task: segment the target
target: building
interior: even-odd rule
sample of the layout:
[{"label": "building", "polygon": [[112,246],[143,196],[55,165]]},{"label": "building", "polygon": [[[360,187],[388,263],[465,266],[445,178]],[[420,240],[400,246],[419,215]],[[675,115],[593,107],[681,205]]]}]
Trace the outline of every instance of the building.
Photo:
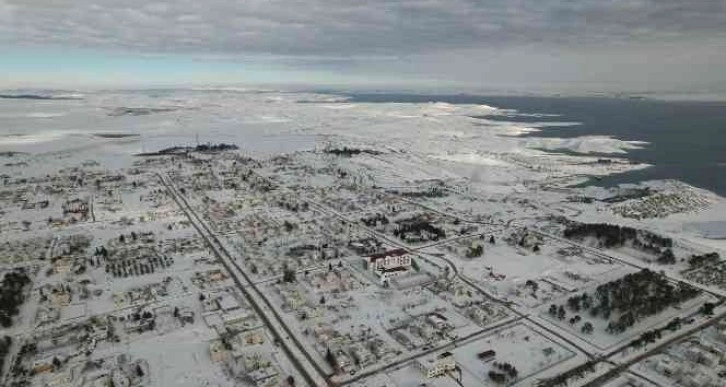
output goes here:
[{"label": "building", "polygon": [[251,380],[256,385],[269,385],[274,384],[277,380],[279,375],[278,371],[272,362],[258,353],[251,354],[241,354],[229,357],[227,364],[234,378]]},{"label": "building", "polygon": [[368,269],[378,275],[382,284],[388,284],[391,279],[406,274],[413,263],[412,255],[403,249],[395,249],[386,252],[369,256],[364,258],[364,261]]},{"label": "building", "polygon": [[364,258],[368,266],[368,269],[372,271],[377,271],[385,269],[400,268],[398,267],[409,268],[412,264],[412,256],[405,249],[396,249],[378,254],[374,254]]},{"label": "building", "polygon": [[438,377],[456,369],[456,360],[451,352],[445,352],[438,355],[422,358],[418,360],[418,365],[425,377],[430,378]]},{"label": "building", "polygon": [[389,284],[390,280],[396,277],[401,276],[407,273],[409,269],[402,267],[395,267],[397,268],[383,269],[376,272],[379,276],[380,280],[382,284]]},{"label": "building", "polygon": [[56,292],[52,292],[48,296],[48,298],[52,304],[57,307],[63,307],[69,305],[71,298],[71,294],[62,289]]},{"label": "building", "polygon": [[260,330],[254,330],[249,332],[244,333],[243,340],[246,345],[259,345],[264,343],[265,341],[264,331]]},{"label": "building", "polygon": [[450,325],[447,318],[442,315],[438,313],[432,313],[426,316],[426,321],[437,329],[442,329],[446,328]]},{"label": "building", "polygon": [[40,358],[35,360],[31,368],[32,371],[35,375],[51,371],[55,368],[53,364],[53,360],[54,358],[49,356],[49,357]]},{"label": "building", "polygon": [[484,362],[487,362],[494,359],[496,356],[496,352],[493,350],[488,350],[481,352],[477,355],[478,359]]},{"label": "building", "polygon": [[677,376],[681,374],[681,368],[679,362],[675,362],[672,358],[668,356],[659,358],[657,362],[655,363],[654,368],[657,372],[667,377]]},{"label": "building", "polygon": [[74,200],[66,201],[62,206],[63,214],[81,214],[82,216],[86,216],[89,210],[88,200],[76,199],[72,199]]},{"label": "building", "polygon": [[712,386],[711,382],[712,380],[710,376],[702,372],[696,370],[683,375],[679,380],[681,384],[687,387],[703,387]]},{"label": "building", "polygon": [[222,294],[217,300],[218,308],[225,312],[232,311],[241,308],[239,301],[233,296],[229,294]]},{"label": "building", "polygon": [[718,356],[699,344],[695,344],[686,350],[684,354],[687,359],[700,364],[704,365],[708,367],[712,367],[720,362],[720,357]]},{"label": "building", "polygon": [[210,343],[210,349],[209,347],[211,362],[218,363],[223,363],[227,361],[229,353],[225,348],[223,343],[219,340],[215,340]]},{"label": "building", "polygon": [[361,345],[359,345],[354,347],[351,351],[351,353],[354,359],[361,367],[365,367],[374,363],[376,359],[372,352],[368,349]]}]

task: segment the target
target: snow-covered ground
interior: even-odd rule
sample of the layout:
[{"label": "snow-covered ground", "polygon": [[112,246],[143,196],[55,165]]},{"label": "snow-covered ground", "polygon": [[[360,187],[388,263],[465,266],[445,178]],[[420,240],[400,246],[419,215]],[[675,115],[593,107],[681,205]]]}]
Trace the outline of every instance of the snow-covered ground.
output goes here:
[{"label": "snow-covered ground", "polygon": [[[578,123],[515,122],[513,113],[493,106],[438,103],[358,103],[333,95],[271,91],[203,90],[87,92],[67,99],[0,101],[0,276],[24,267],[32,282],[10,328],[0,328],[0,334],[14,338],[8,358],[41,376],[31,379],[36,384],[72,378],[74,385],[90,385],[90,378],[128,378],[132,385],[166,386],[291,385],[288,376],[304,386],[306,371],[346,385],[457,385],[455,372],[428,380],[417,365],[420,359],[451,351],[466,385],[493,385],[494,362],[514,364],[519,373],[506,382],[524,386],[574,368],[591,356],[626,344],[648,329],[657,329],[675,317],[692,318],[706,301],[716,303],[716,314],[721,313],[721,286],[687,275],[690,255],[725,251],[726,202],[715,194],[674,181],[650,182],[616,188],[570,187],[590,176],[602,176],[646,167],[618,157],[647,143],[597,136],[564,139],[523,136],[557,125]],[[604,333],[602,324],[595,323],[595,335],[584,337],[579,326],[548,317],[548,306],[642,268],[649,268],[698,287],[703,293],[688,303],[639,322],[634,328],[616,336]],[[564,219],[587,223],[612,223],[644,230],[673,239],[674,264],[658,264],[653,254],[630,247],[599,249],[598,241],[567,241],[561,233]],[[363,257],[401,249],[416,262],[388,283],[363,264]],[[192,152],[166,156],[137,156],[175,146],[206,144],[235,143],[240,150],[215,153]],[[489,348],[497,352],[495,361],[485,362],[476,356]],[[292,353],[307,353],[301,364],[287,355],[286,346],[296,346]],[[4,382],[20,378],[7,363],[3,370]],[[625,374],[611,383],[636,379],[648,386],[646,378]],[[21,351],[22,344],[47,343],[34,351]],[[698,269],[707,272],[723,271],[726,285],[726,265]],[[506,121],[485,118],[499,115],[512,118]],[[601,362],[595,374],[612,367]],[[203,237],[216,238],[212,250]]]}]

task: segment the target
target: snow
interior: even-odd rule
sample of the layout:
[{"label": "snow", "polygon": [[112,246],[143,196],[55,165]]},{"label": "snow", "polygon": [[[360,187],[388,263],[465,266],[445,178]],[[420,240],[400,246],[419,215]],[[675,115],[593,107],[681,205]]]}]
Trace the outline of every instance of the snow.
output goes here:
[{"label": "snow", "polygon": [[[618,195],[618,189],[568,187],[588,176],[600,176],[649,167],[625,161],[618,156],[648,144],[601,136],[586,136],[567,139],[535,137],[549,126],[577,125],[569,122],[515,122],[519,113],[484,105],[454,105],[446,103],[354,103],[342,96],[233,88],[203,88],[158,94],[136,91],[83,93],[82,99],[0,100],[0,152],[28,152],[0,156],[12,188],[3,188],[0,240],[39,243],[37,250],[5,246],[18,254],[6,266],[33,268],[34,284],[14,328],[0,330],[23,340],[73,324],[111,317],[120,332],[126,318],[147,309],[158,314],[158,327],[150,332],[122,333],[118,344],[100,340],[89,360],[107,359],[122,353],[149,362],[149,386],[235,386],[222,364],[212,362],[208,348],[226,321],[252,319],[237,326],[258,328],[266,342],[243,348],[242,353],[264,353],[281,376],[294,375],[300,386],[302,378],[247,302],[228,273],[157,178],[157,172],[188,192],[184,196],[251,280],[244,289],[257,288],[313,361],[328,373],[334,372],[323,357],[330,346],[345,352],[375,341],[384,352],[370,364],[350,365],[334,379],[344,382],[360,374],[373,373],[351,385],[456,386],[452,375],[424,381],[415,359],[451,350],[463,370],[464,385],[486,385],[494,362],[484,363],[475,356],[488,347],[497,351],[496,362],[512,362],[520,372],[515,385],[526,386],[582,363],[587,357],[570,342],[596,353],[613,348],[674,317],[695,314],[708,295],[645,320],[622,336],[607,336],[598,322],[593,335],[585,338],[578,328],[546,316],[549,305],[635,270],[632,265],[661,270],[679,280],[686,263],[658,267],[649,255],[626,248],[597,254],[556,237],[536,236],[537,249],[519,242],[525,226],[559,236],[557,218],[628,225],[675,238],[678,257],[725,248],[726,203],[716,195],[675,182],[641,182],[662,195],[653,200],[633,199],[613,204],[601,200]],[[76,234],[94,236],[89,249],[62,259],[85,261],[98,246],[115,246],[120,234],[153,231],[155,254],[171,257],[174,263],[150,273],[115,275],[92,263],[82,275],[54,272],[49,257],[60,239]],[[414,256],[419,269],[383,287],[376,275],[362,267],[362,258],[347,243],[364,237],[379,240],[382,249],[405,248]],[[448,233],[445,240],[407,241],[397,238],[390,228],[364,228],[359,219],[379,213],[395,219],[422,214]],[[82,280],[91,294],[82,299],[75,292],[70,304],[58,308],[61,317],[34,331],[36,312],[50,306],[37,292],[41,287],[68,284],[76,288]],[[198,143],[236,143],[241,150],[218,155],[194,153],[191,160],[179,155],[172,161],[134,155]],[[63,199],[93,197],[95,220],[55,226],[46,219],[60,216]],[[281,186],[277,190],[263,192],[238,179],[247,168]],[[449,325],[427,338],[409,329],[415,324],[429,324],[432,315]],[[120,172],[127,180],[94,189],[94,180]],[[325,150],[344,147],[366,150],[350,157],[331,155]],[[176,307],[194,313],[194,323],[181,322],[171,314]],[[201,302],[200,293],[209,299],[223,294],[221,311]],[[88,175],[85,187],[69,182],[79,167]],[[296,283],[282,284],[282,266],[295,270]],[[23,210],[20,203],[50,200],[48,208]],[[322,243],[338,249],[329,263],[321,259]],[[295,256],[289,249],[306,244],[321,248]],[[492,310],[490,318],[474,322],[476,308]],[[468,249],[478,243],[484,249],[480,257],[467,256]],[[657,212],[664,216],[638,219],[625,215]],[[311,205],[307,210],[284,208],[279,203]],[[239,155],[253,157],[260,163],[245,165]],[[45,180],[47,176],[64,176],[60,182]],[[442,195],[426,195],[439,186]],[[511,121],[486,119],[502,115]]]}]

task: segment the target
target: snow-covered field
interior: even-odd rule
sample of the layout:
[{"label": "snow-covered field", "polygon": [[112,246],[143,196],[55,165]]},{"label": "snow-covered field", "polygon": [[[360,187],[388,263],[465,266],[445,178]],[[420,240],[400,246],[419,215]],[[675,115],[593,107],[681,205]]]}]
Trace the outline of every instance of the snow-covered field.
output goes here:
[{"label": "snow-covered field", "polygon": [[[493,106],[431,103],[359,103],[335,95],[226,89],[87,92],[70,99],[0,99],[0,278],[23,269],[32,284],[21,289],[23,302],[0,334],[12,338],[8,359],[0,371],[2,386],[17,382],[81,385],[104,384],[143,386],[322,385],[323,379],[354,386],[460,385],[494,385],[504,362],[518,368],[503,384],[527,385],[562,373],[607,350],[616,350],[610,357],[624,362],[620,347],[677,317],[688,319],[699,314],[704,302],[713,302],[718,316],[724,291],[715,281],[687,275],[691,255],[725,251],[726,200],[680,182],[649,182],[618,188],[570,187],[584,179],[648,167],[626,161],[619,156],[646,143],[596,136],[560,139],[521,135],[575,123],[521,122],[486,118],[513,113]],[[583,335],[580,326],[548,316],[549,305],[646,267],[697,288],[702,293],[689,302],[638,322],[633,329],[617,335],[605,334],[603,322],[594,322],[594,335]],[[673,240],[674,263],[658,263],[654,254],[630,247],[602,248],[600,239],[568,240],[562,237],[563,223],[573,221],[585,223],[611,223],[651,232]],[[419,361],[451,352],[459,370],[427,378]],[[363,262],[382,253],[413,258],[388,271],[372,269]],[[168,155],[153,155],[164,148],[231,143],[240,149],[221,151],[186,150]],[[476,355],[491,348],[497,359],[485,362]],[[624,373],[614,382],[644,379]],[[686,329],[709,321],[706,317],[695,319]],[[593,374],[612,368],[601,362]],[[697,269],[710,274],[722,265]],[[648,362],[639,372],[652,373]]]}]

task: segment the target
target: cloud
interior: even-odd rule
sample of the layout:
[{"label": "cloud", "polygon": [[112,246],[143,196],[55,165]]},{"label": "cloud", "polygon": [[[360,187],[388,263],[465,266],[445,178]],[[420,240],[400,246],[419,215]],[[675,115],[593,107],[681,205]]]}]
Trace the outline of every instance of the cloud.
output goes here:
[{"label": "cloud", "polygon": [[367,0],[303,0],[185,0],[163,1],[127,0],[0,0],[0,43],[15,45],[44,45],[127,50],[137,52],[180,52],[231,55],[260,55],[339,57],[349,55],[366,56],[408,55],[455,48],[465,49],[541,45],[562,47],[688,40],[725,35],[723,23],[726,18],[726,3],[722,0],[560,0],[552,1],[530,0]]},{"label": "cloud", "polygon": [[[651,90],[655,88],[672,90],[691,89],[726,91],[722,68],[726,67],[726,0],[268,0],[0,0],[0,46],[48,52],[59,49],[68,57],[77,51],[129,55],[140,59],[183,55],[198,63],[199,78],[249,79],[250,67],[271,80],[284,76],[307,82],[367,83],[392,87],[394,82],[415,86],[490,87],[524,90]],[[71,62],[66,70],[97,79],[113,78],[99,70],[94,74],[74,68],[83,58]],[[36,64],[41,55],[14,62]],[[119,71],[137,75],[119,61]],[[6,70],[6,78],[16,83],[18,77]],[[59,70],[48,63],[46,71],[51,74]],[[40,70],[25,76],[34,79]],[[153,77],[162,77],[164,72],[154,72]]]}]

